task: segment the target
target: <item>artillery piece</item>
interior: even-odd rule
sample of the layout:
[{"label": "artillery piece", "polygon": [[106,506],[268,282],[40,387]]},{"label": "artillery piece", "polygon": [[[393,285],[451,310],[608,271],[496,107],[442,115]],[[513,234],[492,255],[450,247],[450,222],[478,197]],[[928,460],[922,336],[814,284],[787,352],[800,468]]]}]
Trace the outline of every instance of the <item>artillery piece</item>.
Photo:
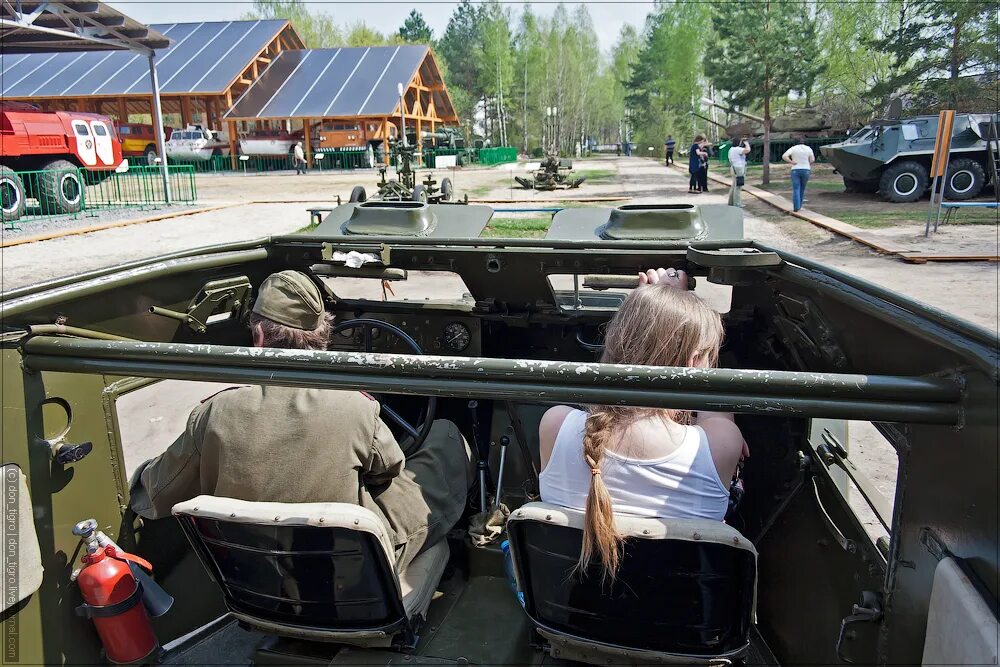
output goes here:
[{"label": "artillery piece", "polygon": [[542,161],[532,177],[524,178],[515,176],[514,179],[525,189],[532,189],[548,191],[560,188],[570,189],[577,188],[585,181],[585,177],[574,178],[572,172],[572,162],[568,159],[563,159],[553,156],[549,156]]},{"label": "artillery piece", "polygon": [[[370,200],[387,201],[412,201],[424,203],[450,203],[454,196],[454,189],[451,179],[446,177],[441,180],[440,187],[430,171],[421,183],[416,182],[416,172],[413,167],[416,147],[400,143],[396,147],[399,163],[395,179],[386,178],[387,166],[379,167],[380,180],[377,185],[378,190]],[[363,202],[369,199],[363,185],[353,187],[349,202]],[[458,203],[465,203],[468,199],[467,194],[463,201]]]}]

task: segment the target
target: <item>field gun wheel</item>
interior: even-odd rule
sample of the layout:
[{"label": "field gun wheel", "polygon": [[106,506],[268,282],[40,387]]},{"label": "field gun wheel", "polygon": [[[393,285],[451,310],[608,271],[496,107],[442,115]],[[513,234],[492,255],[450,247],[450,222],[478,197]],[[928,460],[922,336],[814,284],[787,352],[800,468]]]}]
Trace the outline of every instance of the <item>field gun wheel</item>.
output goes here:
[{"label": "field gun wheel", "polygon": [[444,201],[452,201],[454,190],[451,179],[447,177],[442,179],[440,188],[441,194],[440,200]]},{"label": "field gun wheel", "polygon": [[416,202],[427,203],[428,199],[427,190],[422,184],[418,184],[414,186],[410,199]]},{"label": "field gun wheel", "polygon": [[350,195],[349,202],[354,203],[361,203],[367,201],[367,194],[365,188],[359,185],[353,188]]}]

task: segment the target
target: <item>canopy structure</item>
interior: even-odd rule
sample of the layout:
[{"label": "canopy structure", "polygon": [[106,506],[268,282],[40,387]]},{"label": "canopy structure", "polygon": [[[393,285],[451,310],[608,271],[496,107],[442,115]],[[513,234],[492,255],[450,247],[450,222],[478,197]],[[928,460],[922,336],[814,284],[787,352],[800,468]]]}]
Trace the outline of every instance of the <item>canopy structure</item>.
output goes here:
[{"label": "canopy structure", "polygon": [[[179,115],[181,126],[197,122],[213,129],[221,128],[223,113],[284,50],[304,48],[302,41],[287,20],[154,24],[148,29],[167,45],[156,53],[157,70],[165,113]],[[102,113],[126,122],[130,114],[153,114],[150,92],[150,71],[139,55],[125,52],[9,54],[5,44],[0,60],[0,94],[4,99],[28,101],[44,109],[55,108]],[[234,143],[236,133],[231,126],[230,137]]]},{"label": "canopy structure", "polygon": [[[432,52],[428,46],[402,45],[378,47],[351,47],[286,51],[274,60],[225,115],[226,119],[244,121],[271,120],[301,120],[307,131],[311,123],[324,120],[369,119],[383,123],[412,120],[419,138],[424,123],[429,124],[431,132],[438,123],[458,123],[458,118]],[[402,107],[398,88],[403,86]]]},{"label": "canopy structure", "polygon": [[101,2],[76,0],[38,2],[8,1],[0,3],[0,41],[4,55],[49,51],[128,50],[148,55],[154,50],[167,47],[170,40],[157,31],[134,20]]},{"label": "canopy structure", "polygon": [[[104,50],[133,52],[147,56],[149,81],[151,90],[151,112],[159,157],[165,202],[170,204],[171,196],[160,102],[160,94],[155,63],[155,49],[169,46],[171,40],[155,30],[150,29],[101,2],[85,2],[76,0],[29,2],[2,0],[0,4],[0,40],[3,55],[18,62],[46,55],[36,52],[42,49],[55,52]],[[0,73],[0,82],[6,78]]]}]

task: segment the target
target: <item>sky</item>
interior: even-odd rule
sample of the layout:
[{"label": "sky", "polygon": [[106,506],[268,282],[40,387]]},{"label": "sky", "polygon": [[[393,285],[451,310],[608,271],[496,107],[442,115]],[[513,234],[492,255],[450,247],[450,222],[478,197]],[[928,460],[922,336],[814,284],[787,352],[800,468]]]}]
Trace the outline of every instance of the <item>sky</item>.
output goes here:
[{"label": "sky", "polygon": [[[328,12],[340,25],[362,21],[383,33],[396,32],[412,8],[421,12],[437,38],[441,37],[457,2],[385,2],[381,1],[357,2],[323,2],[306,0],[310,10]],[[118,2],[111,0],[110,5],[129,16],[144,23],[162,23],[235,20],[252,8],[252,3],[237,0],[217,1],[134,0]],[[586,4],[592,17],[601,48],[605,52],[610,51],[622,26],[629,22],[641,30],[646,14],[653,10],[653,1],[564,3],[571,12],[577,4]],[[532,9],[536,14],[549,15],[554,11],[557,1],[531,2]],[[517,15],[525,2],[503,2]]]}]

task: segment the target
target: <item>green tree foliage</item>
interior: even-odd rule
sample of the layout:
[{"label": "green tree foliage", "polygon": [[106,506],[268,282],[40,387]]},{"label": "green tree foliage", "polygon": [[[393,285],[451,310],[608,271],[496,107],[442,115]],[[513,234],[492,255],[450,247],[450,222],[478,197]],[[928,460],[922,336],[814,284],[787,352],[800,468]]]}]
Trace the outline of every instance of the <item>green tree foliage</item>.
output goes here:
[{"label": "green tree foliage", "polygon": [[457,113],[470,128],[474,121],[476,101],[482,96],[478,94],[479,73],[481,66],[476,53],[481,37],[482,11],[467,0],[463,0],[455,9],[437,46],[437,51],[447,68],[449,75],[447,81]]},{"label": "green tree foliage", "polygon": [[872,48],[871,44],[883,39],[898,27],[904,0],[885,0],[879,3],[825,3],[817,7],[817,22],[820,36],[821,56],[824,67],[817,80],[814,92],[818,105],[826,113],[835,129],[857,128],[884,108],[887,100],[869,92],[894,76],[897,69],[890,55]]},{"label": "green tree foliage", "polygon": [[431,44],[433,40],[433,34],[431,29],[426,23],[421,13],[417,10],[413,9],[405,20],[403,24],[399,29],[398,33],[403,42],[413,44]]},{"label": "green tree foliage", "polygon": [[897,69],[894,74],[872,87],[871,94],[882,99],[894,94],[907,94],[915,98],[918,107],[928,108],[942,106],[956,108],[975,103],[983,92],[983,83],[996,82],[998,57],[998,4],[993,1],[974,0],[952,1],[930,0],[904,0],[900,7],[901,17],[894,29],[870,43],[876,50],[889,55]]},{"label": "green tree foliage", "polygon": [[253,0],[253,10],[240,17],[245,20],[274,19],[285,19],[290,21],[308,48],[319,48],[339,46],[343,45],[343,34],[331,15],[325,12],[310,12],[302,0]]},{"label": "green tree foliage", "polygon": [[627,106],[630,110],[636,138],[640,144],[660,145],[665,135],[690,138],[695,132],[697,125],[691,113],[694,103],[708,90],[701,69],[706,45],[713,40],[709,4],[695,1],[661,2],[655,11],[647,16],[641,48],[638,52],[625,86]]},{"label": "green tree foliage", "polygon": [[[705,71],[716,87],[727,92],[729,101],[736,106],[747,107],[760,103],[764,120],[764,155],[770,152],[770,130],[775,102],[785,102],[791,91],[806,92],[802,89],[819,75],[814,61],[819,51],[814,44],[803,44],[808,39],[817,37],[806,3],[775,0],[759,2],[744,1],[713,5],[712,25],[717,35],[706,52]],[[763,184],[769,183],[769,163],[765,160],[763,167]]]},{"label": "green tree foliage", "polygon": [[390,45],[396,43],[396,36],[391,37],[384,35],[372,28],[362,21],[351,24],[347,27],[345,39],[341,45],[351,47],[374,46],[379,46]]}]

